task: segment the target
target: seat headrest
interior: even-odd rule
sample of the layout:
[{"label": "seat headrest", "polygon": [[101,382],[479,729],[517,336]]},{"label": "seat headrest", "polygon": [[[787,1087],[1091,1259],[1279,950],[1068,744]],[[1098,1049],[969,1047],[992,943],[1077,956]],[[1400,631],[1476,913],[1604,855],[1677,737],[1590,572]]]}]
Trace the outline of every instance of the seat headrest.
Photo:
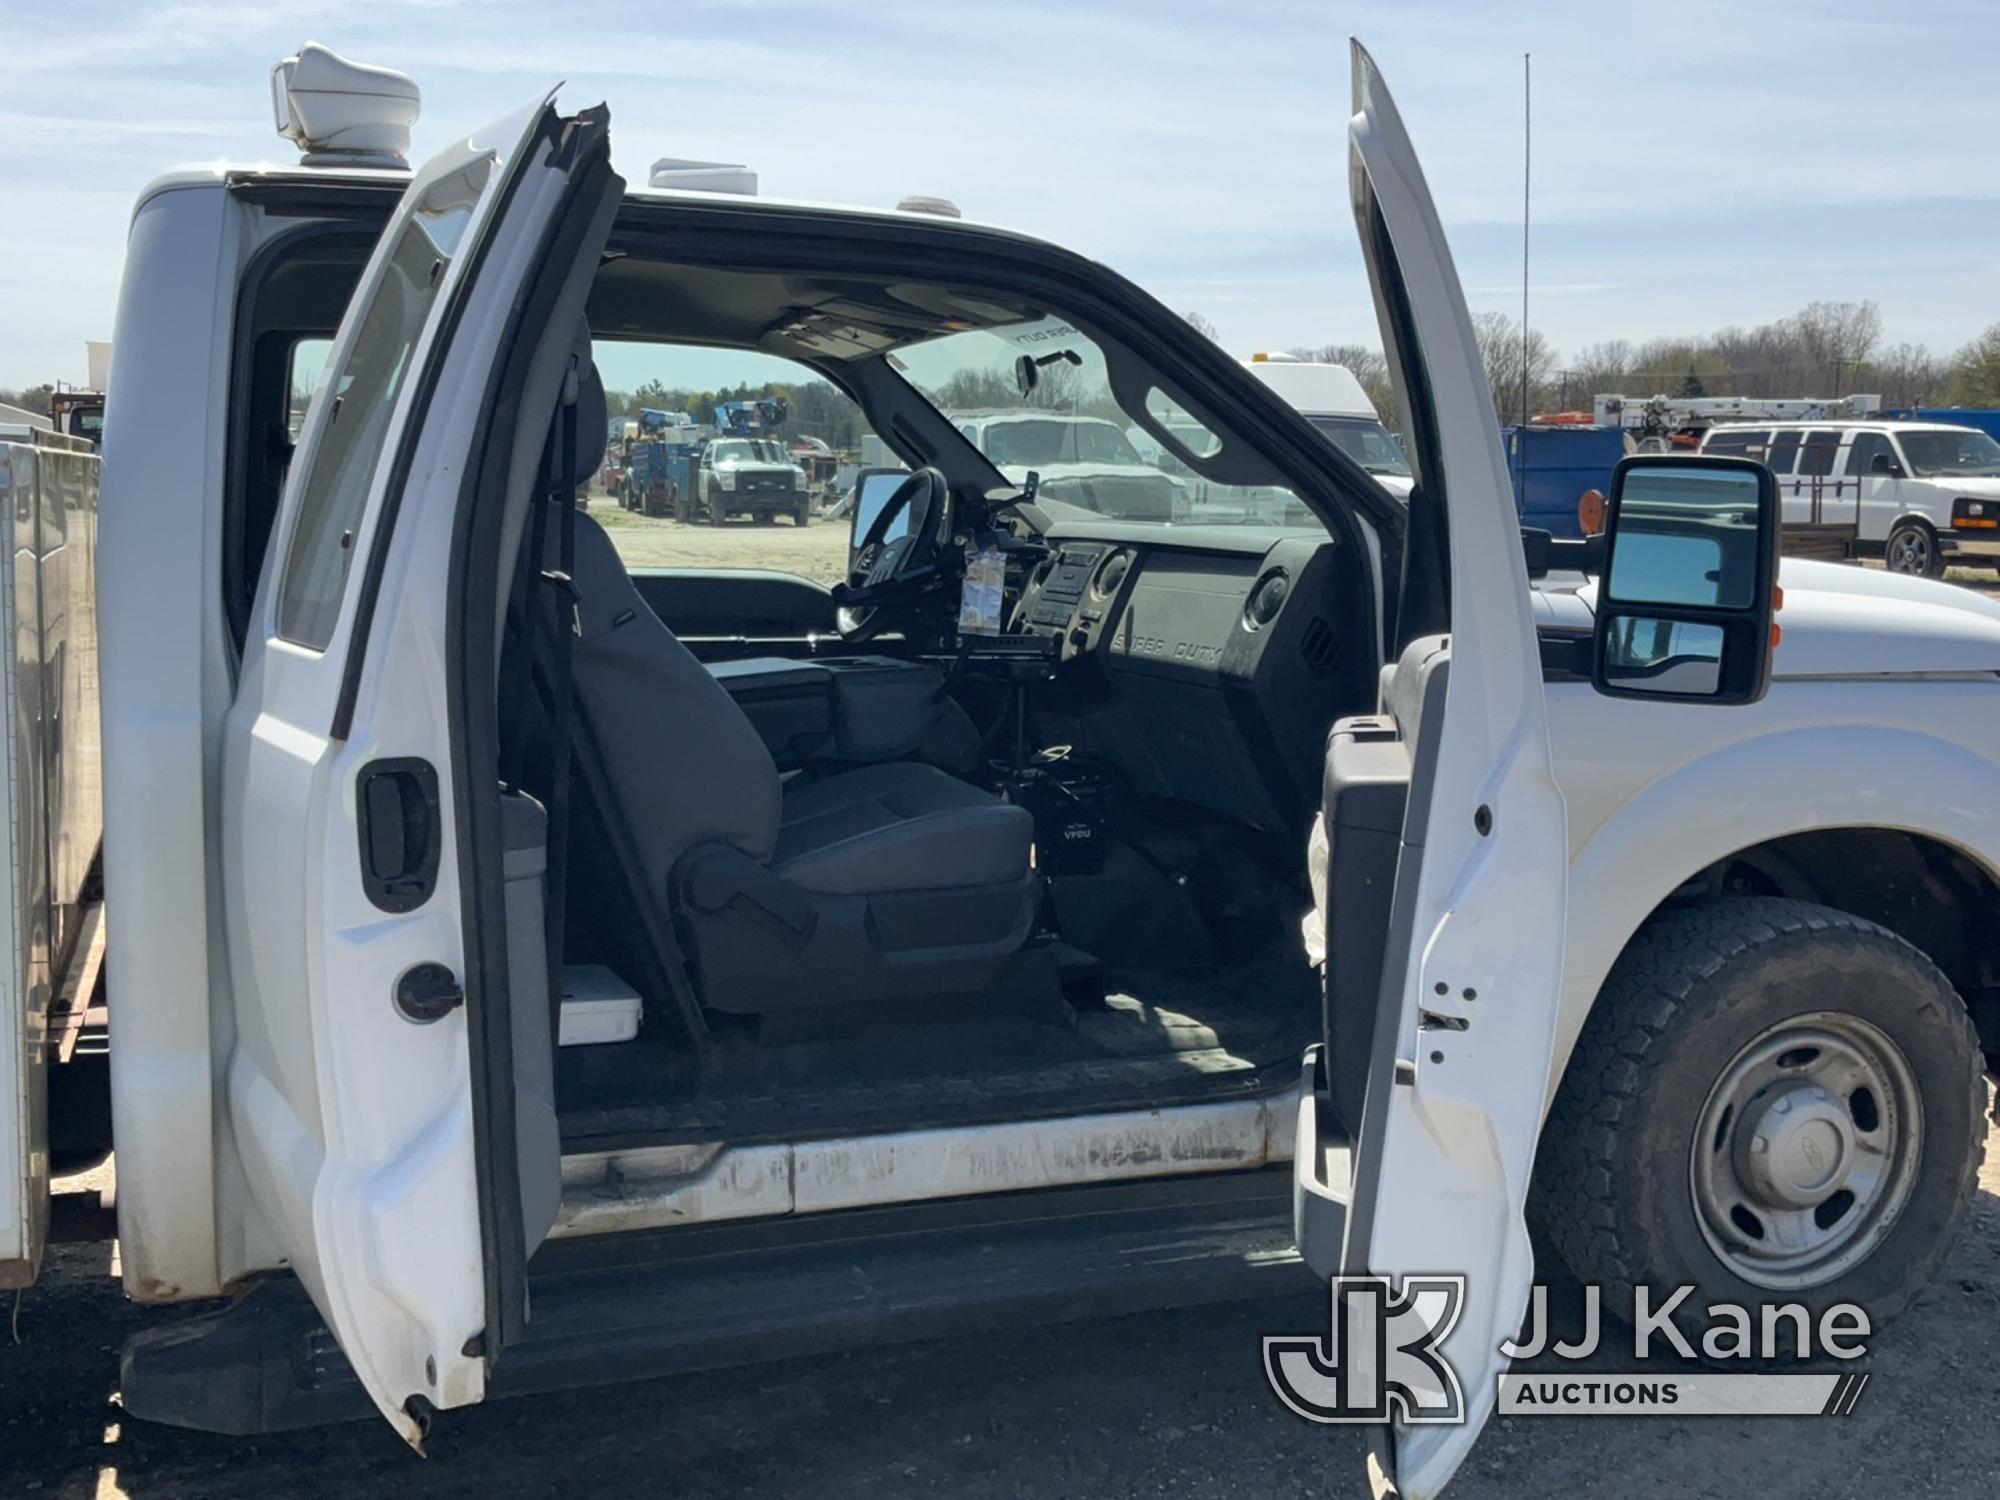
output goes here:
[{"label": "seat headrest", "polygon": [[587,332],[578,349],[576,462],[572,480],[579,485],[587,484],[603,462],[608,439],[608,407],[603,383],[592,358]]}]

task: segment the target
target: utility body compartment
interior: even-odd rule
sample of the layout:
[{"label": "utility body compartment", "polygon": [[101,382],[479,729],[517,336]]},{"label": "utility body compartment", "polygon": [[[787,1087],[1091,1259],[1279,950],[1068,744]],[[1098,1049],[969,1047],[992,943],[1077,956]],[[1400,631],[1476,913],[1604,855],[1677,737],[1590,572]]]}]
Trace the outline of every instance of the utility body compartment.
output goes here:
[{"label": "utility body compartment", "polygon": [[28,1285],[36,1276],[47,1231],[51,1158],[48,1107],[51,1067],[66,1055],[92,995],[66,980],[80,952],[86,892],[101,838],[95,567],[99,464],[91,443],[45,431],[11,429],[0,443],[0,523],[5,525],[8,557],[0,572],[0,703],[5,705],[4,818],[0,820],[0,860],[8,880],[0,977],[0,1289]]}]

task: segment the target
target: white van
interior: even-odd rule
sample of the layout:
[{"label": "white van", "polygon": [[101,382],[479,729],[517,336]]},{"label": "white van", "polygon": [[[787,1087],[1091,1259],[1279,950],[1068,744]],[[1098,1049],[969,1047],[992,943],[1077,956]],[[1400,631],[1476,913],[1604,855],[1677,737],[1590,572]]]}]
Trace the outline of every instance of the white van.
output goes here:
[{"label": "white van", "polygon": [[1397,498],[1407,501],[1414,482],[1408,459],[1397,441],[1384,424],[1357,377],[1344,365],[1307,361],[1288,354],[1258,352],[1244,362],[1250,371]]},{"label": "white van", "polygon": [[1707,430],[1701,451],[1761,458],[1778,478],[1786,523],[1848,523],[1858,526],[1854,550],[1858,556],[1883,557],[1890,570],[1939,578],[1948,561],[1976,557],[2000,564],[2000,443],[1975,428],[1935,423],[1822,421],[1794,423],[1724,423]]}]

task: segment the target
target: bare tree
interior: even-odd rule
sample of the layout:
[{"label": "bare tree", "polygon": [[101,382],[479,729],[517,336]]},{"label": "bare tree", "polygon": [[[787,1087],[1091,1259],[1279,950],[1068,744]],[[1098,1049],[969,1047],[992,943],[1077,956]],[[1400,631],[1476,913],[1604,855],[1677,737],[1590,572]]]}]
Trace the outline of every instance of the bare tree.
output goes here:
[{"label": "bare tree", "polygon": [[1184,315],[1185,320],[1199,332],[1212,341],[1219,342],[1219,333],[1213,322],[1197,311],[1187,311]]},{"label": "bare tree", "polygon": [[[1504,421],[1524,421],[1545,403],[1557,362],[1555,351],[1540,331],[1530,331],[1524,348],[1520,325],[1501,311],[1487,310],[1473,314],[1474,331],[1498,412]],[[1526,357],[1527,411],[1522,411],[1523,353]]]},{"label": "bare tree", "polygon": [[1943,395],[1949,383],[1951,372],[1950,363],[1932,354],[1926,346],[1905,341],[1884,350],[1866,365],[1853,383],[1855,388],[1874,388],[1892,406],[1909,408],[1934,403]]},{"label": "bare tree", "polygon": [[1633,349],[1628,340],[1615,339],[1587,345],[1566,362],[1566,367],[1556,373],[1556,403],[1559,409],[1585,408],[1596,394],[1624,394],[1633,366]]}]

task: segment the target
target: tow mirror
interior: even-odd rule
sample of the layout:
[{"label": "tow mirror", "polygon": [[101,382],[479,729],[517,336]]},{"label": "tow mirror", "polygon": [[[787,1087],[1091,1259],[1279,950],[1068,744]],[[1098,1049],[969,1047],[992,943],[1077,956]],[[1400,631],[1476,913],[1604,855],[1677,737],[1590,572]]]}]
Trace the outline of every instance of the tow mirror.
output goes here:
[{"label": "tow mirror", "polygon": [[[851,565],[863,537],[899,486],[909,477],[909,472],[902,469],[877,468],[860,470],[855,479],[850,517],[849,559]],[[893,540],[902,533],[900,529],[882,540]],[[908,511],[900,527],[907,527]]]},{"label": "tow mirror", "polygon": [[1659,457],[1641,455],[1624,459],[1613,472],[1593,644],[1593,685],[1608,696],[1740,704],[1756,702],[1768,689],[1774,645],[1773,620],[1781,513],[1776,483],[1766,465],[1746,459],[1706,455]]}]

